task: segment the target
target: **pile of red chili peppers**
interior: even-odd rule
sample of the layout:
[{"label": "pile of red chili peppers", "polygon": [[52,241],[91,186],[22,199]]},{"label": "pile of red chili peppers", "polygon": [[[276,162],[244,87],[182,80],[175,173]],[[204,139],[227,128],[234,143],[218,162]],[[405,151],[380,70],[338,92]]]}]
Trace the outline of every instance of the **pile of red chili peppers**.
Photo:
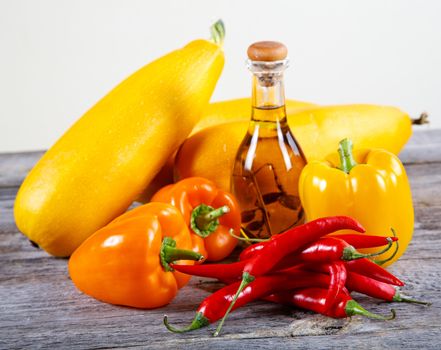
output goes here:
[{"label": "pile of red chili peppers", "polygon": [[[257,299],[286,304],[316,312],[328,316],[338,318],[362,315],[375,319],[388,320],[396,317],[393,309],[391,316],[382,316],[368,312],[350,296],[350,292],[355,291],[369,296],[387,301],[425,303],[401,295],[396,286],[404,286],[403,282],[380,266],[382,262],[369,260],[373,256],[382,254],[396,244],[395,254],[398,249],[397,237],[387,237],[351,234],[327,236],[339,230],[352,230],[362,233],[366,230],[354,219],[344,216],[332,216],[318,219],[293,228],[266,241],[251,245],[241,252],[238,262],[227,264],[171,265],[178,271],[192,275],[216,278],[227,285],[209,296],[200,304],[193,322],[187,328],[177,329],[169,324],[166,315],[163,322],[170,331],[181,332],[195,330],[221,319],[214,336],[218,335],[229,312]],[[367,255],[359,253],[356,249],[378,247],[387,246],[376,253]]]}]

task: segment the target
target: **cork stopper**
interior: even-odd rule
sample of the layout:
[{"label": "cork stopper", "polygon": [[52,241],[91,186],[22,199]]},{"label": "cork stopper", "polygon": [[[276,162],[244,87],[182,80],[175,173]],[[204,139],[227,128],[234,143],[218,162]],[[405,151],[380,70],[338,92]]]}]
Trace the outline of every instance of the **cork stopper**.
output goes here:
[{"label": "cork stopper", "polygon": [[250,45],[247,51],[248,56],[250,60],[257,61],[264,61],[266,62],[277,61],[285,59],[287,56],[288,51],[286,46],[280,42],[270,41],[260,41],[262,42],[257,42]]}]

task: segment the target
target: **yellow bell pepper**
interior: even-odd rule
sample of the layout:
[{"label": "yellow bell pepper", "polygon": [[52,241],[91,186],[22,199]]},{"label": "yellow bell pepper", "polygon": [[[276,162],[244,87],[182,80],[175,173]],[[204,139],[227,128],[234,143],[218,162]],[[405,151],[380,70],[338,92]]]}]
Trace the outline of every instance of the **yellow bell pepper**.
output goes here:
[{"label": "yellow bell pepper", "polygon": [[[412,237],[414,222],[414,214],[410,187],[405,170],[398,157],[387,151],[379,149],[352,151],[352,142],[347,139],[340,141],[338,153],[328,157],[328,162],[322,161],[312,161],[304,167],[299,182],[299,194],[308,221],[324,216],[339,215],[348,215],[358,220],[366,229],[369,235],[391,235],[391,227],[395,230],[399,239],[399,248],[397,254],[384,265],[389,265],[398,259],[405,251]],[[393,253],[387,252],[377,259],[385,259]],[[365,250],[362,252],[369,252],[373,250]],[[344,234],[342,230],[337,234]]]}]

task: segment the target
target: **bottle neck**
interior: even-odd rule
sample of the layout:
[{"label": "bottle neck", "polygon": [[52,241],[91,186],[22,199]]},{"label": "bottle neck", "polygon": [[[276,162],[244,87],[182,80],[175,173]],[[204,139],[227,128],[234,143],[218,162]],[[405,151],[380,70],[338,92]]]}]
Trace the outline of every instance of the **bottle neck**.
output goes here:
[{"label": "bottle neck", "polygon": [[254,108],[269,109],[273,109],[281,107],[285,105],[284,87],[283,76],[278,77],[277,81],[273,81],[270,85],[266,85],[265,81],[260,77],[253,75],[252,82],[252,105]]},{"label": "bottle neck", "polygon": [[[284,84],[283,75],[287,62],[283,61],[265,63],[263,62],[249,61],[249,67],[253,74],[252,79],[252,120],[257,121],[275,122],[286,117],[285,106]],[[275,111],[273,113],[269,111]]]}]

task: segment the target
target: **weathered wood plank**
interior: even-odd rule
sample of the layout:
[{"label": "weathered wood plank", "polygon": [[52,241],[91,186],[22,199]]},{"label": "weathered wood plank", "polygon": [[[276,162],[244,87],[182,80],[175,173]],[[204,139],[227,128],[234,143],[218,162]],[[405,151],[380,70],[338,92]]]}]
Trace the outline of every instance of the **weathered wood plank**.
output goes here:
[{"label": "weathered wood plank", "polygon": [[231,315],[220,338],[213,338],[214,325],[188,334],[171,334],[163,327],[162,318],[166,312],[175,326],[184,326],[189,323],[199,302],[207,295],[220,287],[219,283],[201,278],[194,278],[169,306],[154,310],[139,310],[103,304],[78,292],[69,279],[66,259],[56,259],[33,247],[17,229],[13,220],[13,203],[19,183],[37,159],[41,156],[41,152],[33,153],[0,155],[0,349],[38,348],[125,348],[129,347],[213,349],[284,348],[384,348],[439,349],[441,345],[440,321],[441,313],[441,130],[416,133],[401,155],[407,162],[406,168],[412,187],[416,218],[414,238],[404,256],[389,269],[407,282],[403,291],[420,299],[432,301],[433,305],[427,308],[416,305],[383,303],[360,295],[355,296],[363,306],[374,312],[386,314],[392,306],[397,310],[397,319],[385,323],[356,317],[349,320],[337,320],[260,301],[238,310]]},{"label": "weathered wood plank", "polygon": [[437,129],[430,130],[419,130],[417,128],[408,143],[400,154],[400,157],[404,163],[408,164],[413,163],[432,163],[441,161],[441,154],[440,150],[441,144],[441,130]]},{"label": "weathered wood plank", "polygon": [[18,187],[36,162],[40,159],[44,152],[42,151],[38,151],[34,152],[12,153],[6,153],[0,154],[0,187]]},{"label": "weathered wood plank", "polygon": [[[84,345],[93,342],[94,347],[128,345],[132,346],[155,342],[159,344],[165,339],[181,341],[183,339],[195,341],[203,339],[208,343],[211,339],[212,327],[195,332],[182,335],[169,334],[162,324],[163,313],[168,313],[172,322],[178,326],[184,326],[190,321],[198,301],[221,285],[196,277],[190,287],[184,288],[176,299],[168,307],[147,311],[111,306],[94,300],[78,292],[69,280],[66,267],[66,260],[45,257],[37,261],[19,260],[11,266],[13,279],[3,280],[0,292],[0,300],[10,299],[8,303],[2,307],[2,332],[13,334],[18,330],[41,345],[53,346],[59,344]],[[441,305],[438,299],[440,288],[439,278],[426,281],[420,276],[439,276],[439,267],[433,264],[400,261],[399,266],[406,271],[406,279],[409,283],[405,290],[424,299],[431,300],[435,303],[429,308],[405,304],[394,304],[398,314],[397,319],[387,323],[368,320],[356,317],[351,320],[335,320],[305,312],[290,310],[280,306],[261,302],[257,302],[232,314],[224,330],[222,339],[234,339],[303,336],[308,335],[359,334],[384,332],[387,326],[387,333],[405,329],[421,329],[440,326],[426,322],[430,320],[439,320],[441,316]],[[360,296],[359,301],[373,312],[386,313],[390,305]],[[15,339],[17,347],[25,344],[22,337]]]}]

